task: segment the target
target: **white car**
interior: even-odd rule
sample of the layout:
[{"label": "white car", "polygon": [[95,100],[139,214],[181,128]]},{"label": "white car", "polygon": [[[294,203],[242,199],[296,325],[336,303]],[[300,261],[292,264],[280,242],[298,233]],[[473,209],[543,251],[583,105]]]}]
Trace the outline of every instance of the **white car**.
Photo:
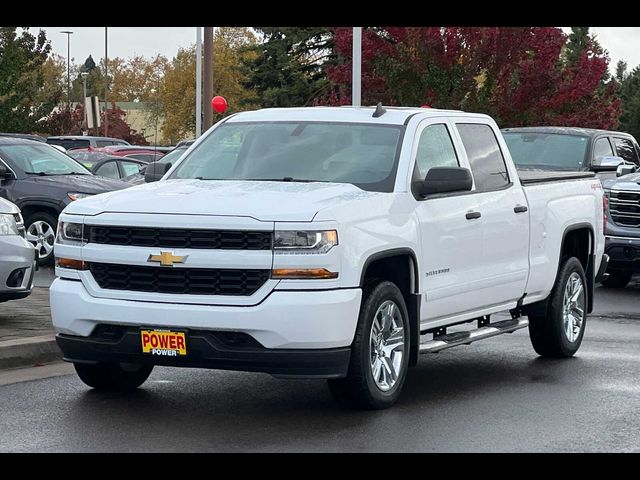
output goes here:
[{"label": "white car", "polygon": [[[235,114],[216,124],[173,165],[148,165],[146,181],[163,180],[77,201],[64,208],[55,247],[58,277],[51,287],[51,309],[59,346],[86,385],[99,389],[134,389],[144,382],[155,365],[258,371],[281,377],[327,378],[334,397],[367,408],[386,408],[398,400],[409,366],[416,365],[418,354],[433,352],[529,326],[533,348],[542,356],[569,357],[578,351],[592,304],[594,279],[605,270],[602,184],[590,173],[530,172],[521,179],[496,123],[486,115],[421,108],[377,108],[310,108],[268,109]],[[510,310],[513,319],[491,322],[491,315]],[[447,327],[467,323],[471,328],[465,332],[447,332]]]},{"label": "white car", "polygon": [[12,203],[0,198],[0,303],[10,300],[25,298],[31,293],[36,267],[37,255],[33,245],[26,241],[24,224],[18,207]]}]

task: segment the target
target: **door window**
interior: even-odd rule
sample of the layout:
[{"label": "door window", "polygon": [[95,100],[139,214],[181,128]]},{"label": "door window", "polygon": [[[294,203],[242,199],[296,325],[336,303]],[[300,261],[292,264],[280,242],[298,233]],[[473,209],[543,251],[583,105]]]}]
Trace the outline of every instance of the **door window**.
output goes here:
[{"label": "door window", "polygon": [[626,161],[639,165],[640,163],[636,149],[635,149],[632,141],[626,138],[617,137],[613,139],[618,155]]},{"label": "door window", "polygon": [[504,158],[501,151],[495,134],[490,126],[485,124],[456,124],[469,160],[477,191],[484,192],[499,189],[509,184],[509,178]]},{"label": "door window", "polygon": [[131,175],[139,173],[139,172],[141,165],[135,162],[123,161],[122,160],[121,165],[124,178],[125,177],[127,177]]},{"label": "door window", "polygon": [[449,132],[445,124],[434,124],[426,127],[422,132],[420,137],[416,154],[416,164],[419,171],[419,178],[424,179],[427,173],[432,167],[443,166],[457,167],[459,164]]}]

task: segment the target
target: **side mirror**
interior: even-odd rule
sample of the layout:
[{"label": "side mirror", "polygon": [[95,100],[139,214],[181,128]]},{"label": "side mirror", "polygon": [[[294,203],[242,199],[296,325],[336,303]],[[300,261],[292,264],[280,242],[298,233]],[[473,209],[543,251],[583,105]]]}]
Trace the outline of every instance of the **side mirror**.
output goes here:
[{"label": "side mirror", "polygon": [[12,173],[4,164],[0,163],[0,180],[8,179],[12,178]]},{"label": "side mirror", "polygon": [[167,172],[171,167],[171,163],[154,163],[147,164],[144,174],[145,178],[145,182],[148,183],[159,181]]},{"label": "side mirror", "polygon": [[637,171],[637,167],[635,165],[627,164],[622,164],[624,165],[619,165],[616,170],[616,177],[620,177],[629,174],[634,173]]},{"label": "side mirror", "polygon": [[592,170],[596,172],[605,171],[615,171],[619,165],[626,163],[624,159],[618,156],[605,156],[594,159],[592,166]]},{"label": "side mirror", "polygon": [[418,182],[418,191],[420,195],[424,197],[431,194],[470,191],[472,188],[473,182],[471,173],[468,169],[460,167],[433,167],[427,173],[425,180]]}]

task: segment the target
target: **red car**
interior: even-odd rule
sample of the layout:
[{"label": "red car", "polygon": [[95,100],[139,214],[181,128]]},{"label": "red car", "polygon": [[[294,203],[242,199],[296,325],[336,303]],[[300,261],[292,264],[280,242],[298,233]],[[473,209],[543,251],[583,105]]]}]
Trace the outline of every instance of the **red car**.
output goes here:
[{"label": "red car", "polygon": [[99,148],[95,148],[75,149],[74,151],[80,152],[84,151],[89,152],[97,152],[107,154],[111,156],[117,156],[130,158],[147,162],[153,162],[164,156],[166,148],[160,147],[156,148],[152,147],[125,145],[115,145]]}]

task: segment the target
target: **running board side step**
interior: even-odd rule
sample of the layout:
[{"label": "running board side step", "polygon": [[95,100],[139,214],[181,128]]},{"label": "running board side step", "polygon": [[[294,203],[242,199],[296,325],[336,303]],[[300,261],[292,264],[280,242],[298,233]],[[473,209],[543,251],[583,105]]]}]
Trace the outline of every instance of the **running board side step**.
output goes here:
[{"label": "running board side step", "polygon": [[435,353],[440,351],[446,349],[499,335],[507,333],[512,333],[517,330],[527,327],[529,324],[529,320],[525,318],[519,318],[517,319],[512,319],[496,322],[474,330],[461,332],[455,332],[450,334],[442,335],[419,345],[419,353]]}]

